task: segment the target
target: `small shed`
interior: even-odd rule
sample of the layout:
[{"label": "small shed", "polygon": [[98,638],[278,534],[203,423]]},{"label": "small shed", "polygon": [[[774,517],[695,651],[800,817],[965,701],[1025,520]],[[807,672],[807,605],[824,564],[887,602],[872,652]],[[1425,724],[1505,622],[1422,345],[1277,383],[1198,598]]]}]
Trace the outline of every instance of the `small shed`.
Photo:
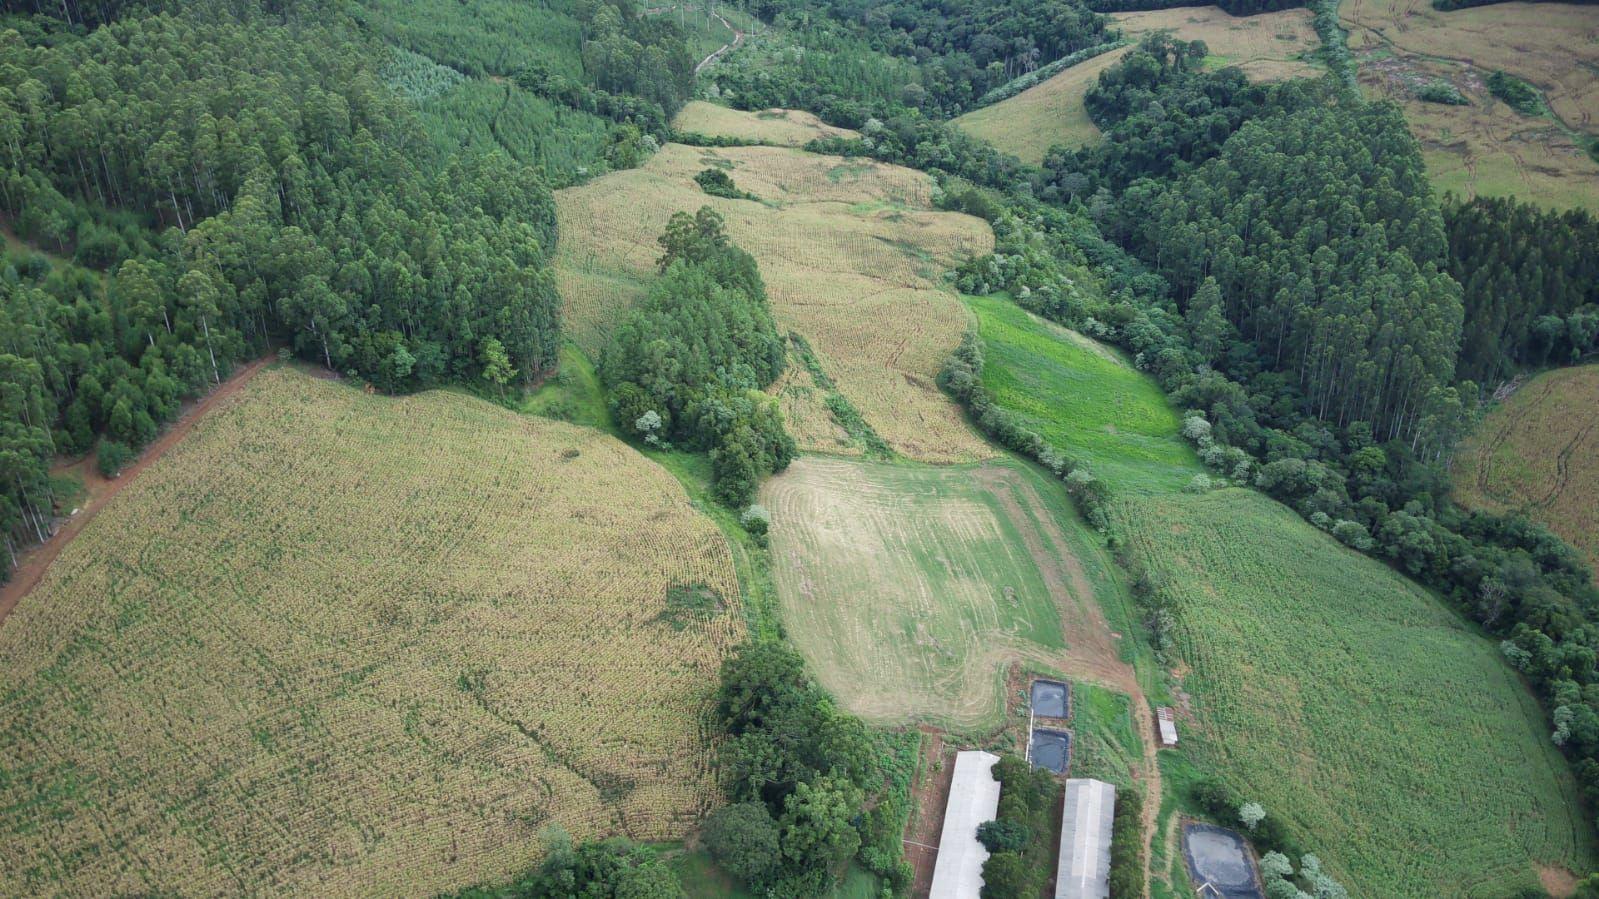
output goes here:
[{"label": "small shed", "polygon": [[977,899],[983,884],[981,870],[990,854],[976,838],[979,825],[996,818],[1001,786],[990,770],[1000,757],[982,750],[957,753],[934,870],[929,899]]},{"label": "small shed", "polygon": [[1178,745],[1178,738],[1173,711],[1170,707],[1158,707],[1156,711],[1156,720],[1158,728],[1160,741],[1163,747],[1174,747]]},{"label": "small shed", "polygon": [[1055,899],[1107,899],[1115,799],[1115,787],[1095,779],[1068,779],[1066,783],[1055,893]]}]

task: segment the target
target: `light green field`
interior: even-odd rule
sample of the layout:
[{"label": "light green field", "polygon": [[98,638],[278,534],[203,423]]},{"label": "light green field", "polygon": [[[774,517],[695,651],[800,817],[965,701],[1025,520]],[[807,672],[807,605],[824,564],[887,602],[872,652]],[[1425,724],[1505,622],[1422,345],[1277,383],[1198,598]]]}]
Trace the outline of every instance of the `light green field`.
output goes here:
[{"label": "light green field", "polygon": [[1434,597],[1375,561],[1350,551],[1267,497],[1239,488],[1192,496],[1177,489],[1196,468],[1191,456],[1170,448],[1176,419],[1152,382],[1087,341],[993,300],[972,300],[986,344],[985,383],[997,398],[1066,452],[1087,460],[1118,494],[1113,518],[1135,554],[1180,598],[1174,692],[1187,694],[1183,751],[1196,763],[1286,819],[1356,896],[1503,896],[1537,884],[1540,865],[1586,872],[1594,864],[1591,827],[1582,817],[1570,771],[1549,742],[1543,713],[1490,643],[1464,625]]},{"label": "light green field", "polygon": [[1203,469],[1193,450],[1179,437],[1180,418],[1156,383],[1133,368],[1119,351],[1031,315],[1004,297],[966,297],[969,306],[977,315],[987,361],[982,383],[1001,404],[1019,414],[1026,424],[1057,446],[1070,449],[1071,455],[1123,492],[1178,490]]},{"label": "light green field", "polygon": [[773,569],[787,634],[811,663],[819,679],[849,710],[878,723],[932,721],[965,728],[992,727],[1002,714],[1001,680],[1009,660],[1026,660],[1103,682],[1124,686],[1131,678],[1108,634],[1094,593],[1118,591],[1108,560],[1073,514],[1060,484],[1013,460],[944,468],[805,456],[766,486],[762,500],[772,512]]},{"label": "light green field", "polygon": [[1082,101],[1088,90],[1096,84],[1100,73],[1117,63],[1132,47],[1126,47],[1106,53],[1067,69],[1028,90],[995,104],[975,110],[952,120],[958,128],[1034,165],[1041,163],[1050,148],[1059,145],[1078,147],[1096,142],[1102,134],[1089,118]]}]

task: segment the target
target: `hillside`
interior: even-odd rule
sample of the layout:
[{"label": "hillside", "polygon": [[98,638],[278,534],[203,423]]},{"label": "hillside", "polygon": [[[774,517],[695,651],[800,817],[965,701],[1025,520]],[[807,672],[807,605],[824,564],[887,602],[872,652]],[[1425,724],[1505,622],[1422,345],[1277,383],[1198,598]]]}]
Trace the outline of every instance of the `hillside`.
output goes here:
[{"label": "hillside", "polygon": [[1521,512],[1544,525],[1577,548],[1592,566],[1599,570],[1599,364],[1548,371],[1529,380],[1487,414],[1468,440],[1458,448],[1452,468],[1456,498],[1465,506],[1496,512]]},{"label": "hillside", "polygon": [[[1308,10],[1290,10],[1236,18],[1212,6],[1118,13],[1111,16],[1126,37],[1133,38],[1163,30],[1184,41],[1203,40],[1209,51],[1207,66],[1238,66],[1253,80],[1277,80],[1295,77],[1314,77],[1322,71],[1314,64],[1298,58],[1319,46]],[[1032,164],[1041,162],[1049,148],[1056,145],[1081,146],[1096,141],[1100,135],[1083,106],[1083,97],[1102,73],[1129,52],[1124,48],[1082,62],[1019,94],[989,106],[973,110],[952,121],[958,128]]]},{"label": "hillside", "polygon": [[[940,278],[960,257],[992,248],[992,233],[978,218],[931,210],[932,178],[906,168],[772,147],[698,148],[670,143],[640,168],[612,174],[556,194],[562,240],[555,262],[570,335],[593,358],[618,314],[642,294],[661,251],[656,242],[672,213],[710,206],[724,217],[730,237],[757,259],[780,329],[799,333],[814,350],[822,369],[890,447],[911,458],[938,462],[969,461],[994,455],[934,384],[938,369],[966,328],[966,311]],[[784,411],[803,450],[849,450],[851,439],[828,423],[824,392],[801,383],[782,393]],[[719,168],[759,201],[726,199],[705,194],[692,179],[705,168]],[[886,320],[904,323],[887,334],[881,326]],[[795,364],[789,377],[799,377],[804,366]]]},{"label": "hillside", "polygon": [[428,893],[510,875],[541,856],[541,828],[558,823],[578,838],[617,833],[656,840],[682,836],[715,797],[700,719],[725,650],[745,632],[729,547],[668,474],[608,435],[517,414],[450,392],[390,400],[283,367],[264,371],[116,498],[68,547],[0,629],[0,655],[9,683],[1,697],[0,892],[10,895],[137,893]]},{"label": "hillside", "polygon": [[[1500,895],[1536,883],[1543,864],[1583,871],[1592,863],[1592,830],[1574,801],[1571,774],[1546,738],[1543,714],[1491,642],[1476,635],[1435,599],[1382,565],[1344,548],[1282,506],[1251,490],[1225,489],[1197,494],[1179,489],[1181,450],[1176,421],[1153,384],[1110,352],[996,299],[973,300],[989,355],[983,381],[1000,404],[1019,413],[1053,443],[1086,459],[1115,491],[1115,523],[1175,610],[1173,692],[1186,697],[1188,755],[1318,843],[1324,860],[1357,895]],[[1405,850],[1417,844],[1451,849],[1419,856]],[[1190,454],[1186,468],[1190,478],[1202,470]],[[1119,385],[1111,390],[1083,390],[1090,383]]]},{"label": "hillside", "polygon": [[[1586,5],[1562,3],[1504,3],[1446,12],[1435,10],[1427,0],[1351,0],[1339,6],[1340,19],[1349,30],[1349,45],[1359,65],[1361,87],[1370,96],[1398,101],[1424,151],[1429,173],[1439,187],[1461,195],[1514,196],[1553,207],[1599,209],[1599,163],[1588,154],[1588,145],[1599,133],[1599,20]],[[1491,93],[1485,79],[1499,69],[1530,83],[1539,93],[1545,113],[1519,112]],[[1439,80],[1450,83],[1468,103],[1455,106],[1424,102],[1415,93],[1423,84]]]}]

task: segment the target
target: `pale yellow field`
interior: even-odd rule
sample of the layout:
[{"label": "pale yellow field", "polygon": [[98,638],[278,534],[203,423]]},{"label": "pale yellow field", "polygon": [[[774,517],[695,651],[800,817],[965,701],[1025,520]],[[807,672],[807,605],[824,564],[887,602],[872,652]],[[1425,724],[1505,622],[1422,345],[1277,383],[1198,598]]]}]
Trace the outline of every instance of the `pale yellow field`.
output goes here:
[{"label": "pale yellow field", "polygon": [[[1448,12],[1435,11],[1427,0],[1346,0],[1339,12],[1350,32],[1349,43],[1361,65],[1361,82],[1367,93],[1400,101],[1426,156],[1430,172],[1440,187],[1466,195],[1514,195],[1551,206],[1599,208],[1599,166],[1573,140],[1571,132],[1599,135],[1599,15],[1592,6],[1556,3],[1505,3]],[[1496,68],[1517,76],[1542,90],[1554,118],[1524,116],[1491,96],[1483,81]],[[1455,107],[1423,103],[1412,98],[1413,85],[1436,77],[1446,78],[1471,100],[1471,106]]]},{"label": "pale yellow field", "polygon": [[[671,476],[616,440],[595,431],[515,414],[453,392],[389,399],[286,369],[269,369],[211,413],[91,522],[0,628],[0,807],[0,895],[421,895],[509,876],[541,855],[540,829],[558,823],[578,839],[621,832],[645,840],[681,837],[717,798],[701,721],[723,655],[744,633],[729,547]],[[681,617],[668,615],[668,588],[703,585],[721,596],[725,609]]]},{"label": "pale yellow field", "polygon": [[[556,264],[570,334],[592,356],[598,355],[609,329],[646,288],[661,250],[657,241],[672,213],[710,205],[724,216],[731,239],[757,258],[779,326],[805,336],[839,389],[892,448],[914,459],[939,462],[972,460],[994,455],[935,384],[936,373],[969,325],[968,312],[941,279],[962,258],[991,250],[993,234],[980,219],[931,209],[932,178],[902,167],[767,147],[704,149],[672,144],[641,168],[612,174],[557,194],[562,238]],[[693,182],[694,173],[712,166],[727,168],[739,188],[756,194],[763,202],[708,197]],[[827,428],[803,426],[797,435],[803,449],[831,451],[838,447]]]},{"label": "pale yellow field", "polygon": [[813,114],[805,111],[776,109],[752,112],[738,110],[702,101],[691,101],[682,108],[672,123],[674,128],[683,131],[755,141],[778,146],[800,147],[812,140],[829,137],[858,138],[858,132],[826,124]]},{"label": "pale yellow field", "polygon": [[1452,468],[1456,498],[1468,507],[1496,512],[1520,512],[1546,525],[1577,548],[1591,565],[1599,570],[1599,365],[1587,365],[1549,371],[1530,380],[1489,413],[1457,453]]},{"label": "pale yellow field", "polygon": [[1088,117],[1082,101],[1088,90],[1096,83],[1100,73],[1118,62],[1132,47],[1124,47],[1099,56],[1067,69],[1044,82],[996,104],[975,110],[955,119],[953,123],[964,131],[988,142],[1001,151],[1012,154],[1031,164],[1041,163],[1050,148],[1057,145],[1082,146],[1098,141],[1101,133]]},{"label": "pale yellow field", "polygon": [[1128,37],[1137,37],[1154,31],[1168,31],[1181,40],[1203,40],[1209,49],[1211,66],[1237,66],[1255,81],[1269,81],[1300,77],[1317,77],[1325,71],[1320,65],[1299,57],[1320,47],[1320,43],[1312,25],[1313,15],[1308,9],[1294,9],[1245,17],[1235,17],[1214,6],[1206,6],[1111,14]]},{"label": "pale yellow field", "polygon": [[[1317,77],[1323,69],[1296,57],[1319,46],[1309,10],[1299,9],[1236,18],[1213,6],[1111,14],[1127,35],[1133,38],[1155,31],[1169,31],[1182,40],[1205,40],[1214,66],[1236,65],[1254,80],[1278,80],[1296,77]],[[1094,143],[1101,135],[1083,107],[1083,97],[1096,84],[1101,72],[1117,63],[1130,50],[1131,46],[1107,53],[1067,69],[1039,85],[996,104],[969,112],[953,121],[959,128],[1028,163],[1040,164],[1051,146],[1077,147]]]}]

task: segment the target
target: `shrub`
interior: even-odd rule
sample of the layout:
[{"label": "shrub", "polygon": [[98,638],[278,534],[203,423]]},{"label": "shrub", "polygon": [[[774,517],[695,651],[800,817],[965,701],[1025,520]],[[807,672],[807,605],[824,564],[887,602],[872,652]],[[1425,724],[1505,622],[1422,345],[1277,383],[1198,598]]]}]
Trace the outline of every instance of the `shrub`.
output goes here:
[{"label": "shrub", "polygon": [[741,199],[754,200],[759,199],[752,194],[739,190],[730,177],[724,170],[717,168],[706,168],[698,173],[694,180],[706,194],[731,199]]},{"label": "shrub", "polygon": [[982,845],[992,853],[1021,850],[1027,843],[1030,837],[1030,831],[1026,825],[1016,819],[986,821],[978,827],[977,838]]},{"label": "shrub", "polygon": [[100,473],[107,478],[115,478],[122,470],[136,455],[130,447],[123,443],[114,440],[102,438],[99,442],[97,449],[97,466]]},{"label": "shrub", "polygon": [[1417,88],[1415,94],[1417,98],[1423,101],[1448,105],[1468,105],[1468,101],[1463,94],[1448,81],[1441,79],[1436,79]]},{"label": "shrub", "polygon": [[1537,92],[1525,82],[1502,71],[1497,70],[1487,77],[1487,86],[1492,94],[1523,114],[1533,116],[1540,115],[1544,112],[1542,102]]}]

